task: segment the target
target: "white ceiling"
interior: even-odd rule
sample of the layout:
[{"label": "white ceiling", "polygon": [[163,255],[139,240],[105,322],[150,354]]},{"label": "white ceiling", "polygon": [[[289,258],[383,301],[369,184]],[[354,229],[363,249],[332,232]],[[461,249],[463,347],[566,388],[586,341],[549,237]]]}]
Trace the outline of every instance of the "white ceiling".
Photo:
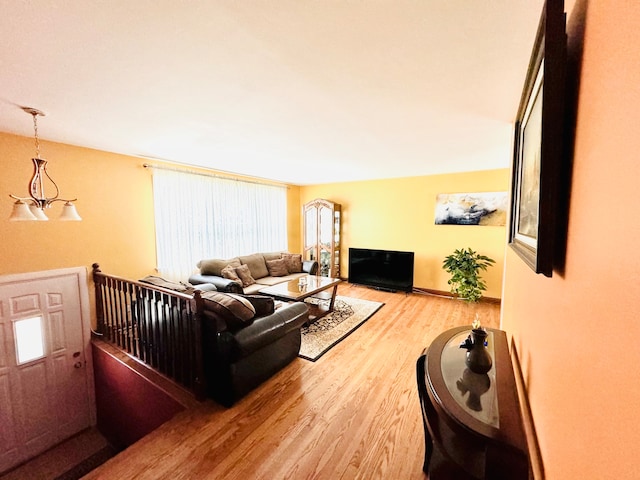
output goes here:
[{"label": "white ceiling", "polygon": [[303,185],[344,181],[413,176],[508,167],[513,122],[544,0],[220,0],[198,1],[160,0],[0,0],[0,131],[33,136],[32,120],[17,105],[36,107],[48,115],[38,121],[40,138],[125,154],[162,159]]}]

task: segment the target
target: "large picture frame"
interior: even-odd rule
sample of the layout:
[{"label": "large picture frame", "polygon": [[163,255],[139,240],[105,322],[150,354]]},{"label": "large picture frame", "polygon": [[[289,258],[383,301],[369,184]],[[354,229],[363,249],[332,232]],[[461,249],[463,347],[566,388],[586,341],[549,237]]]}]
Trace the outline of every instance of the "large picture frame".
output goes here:
[{"label": "large picture frame", "polygon": [[543,9],[515,122],[512,172],[509,245],[535,272],[551,277],[554,265],[554,240],[557,236],[556,215],[558,192],[558,183],[563,157],[566,44],[564,1],[548,0]]}]

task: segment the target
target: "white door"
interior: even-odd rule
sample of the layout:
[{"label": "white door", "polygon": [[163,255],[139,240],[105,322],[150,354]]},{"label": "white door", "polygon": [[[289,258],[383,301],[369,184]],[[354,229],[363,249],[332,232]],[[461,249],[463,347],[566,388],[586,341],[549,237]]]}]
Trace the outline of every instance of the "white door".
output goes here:
[{"label": "white door", "polygon": [[0,473],[34,456],[95,423],[95,405],[90,344],[90,326],[88,316],[88,300],[85,268],[50,271],[0,277]]}]

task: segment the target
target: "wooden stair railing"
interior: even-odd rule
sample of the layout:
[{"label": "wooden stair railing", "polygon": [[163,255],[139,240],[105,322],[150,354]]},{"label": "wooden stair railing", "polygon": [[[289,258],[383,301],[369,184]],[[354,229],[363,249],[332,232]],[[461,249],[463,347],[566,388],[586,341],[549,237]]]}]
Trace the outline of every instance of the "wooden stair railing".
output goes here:
[{"label": "wooden stair railing", "polygon": [[97,262],[93,267],[93,277],[95,288],[97,331],[103,339],[148,366],[189,390],[199,399],[204,399],[206,388],[203,363],[202,324],[203,299],[198,291],[191,295],[102,273]]}]

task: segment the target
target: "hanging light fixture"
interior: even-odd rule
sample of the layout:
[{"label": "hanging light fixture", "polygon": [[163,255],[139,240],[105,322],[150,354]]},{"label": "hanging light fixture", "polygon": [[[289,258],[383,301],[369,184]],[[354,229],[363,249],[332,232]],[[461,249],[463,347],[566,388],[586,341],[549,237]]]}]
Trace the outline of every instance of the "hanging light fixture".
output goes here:
[{"label": "hanging light fixture", "polygon": [[[20,107],[27,113],[33,116],[36,157],[32,159],[34,166],[34,173],[29,183],[29,197],[20,197],[10,194],[10,197],[16,200],[9,221],[44,221],[49,220],[43,209],[49,208],[53,202],[59,201],[64,202],[63,210],[59,219],[67,221],[79,221],[83,219],[78,215],[74,203],[78,199],[72,199],[68,200],[59,198],[59,190],[57,185],[49,175],[46,169],[47,161],[40,158],[37,121],[37,117],[46,115],[41,111],[28,107]],[[52,197],[46,197],[45,192],[45,182],[46,178],[52,184],[56,194]]]}]

